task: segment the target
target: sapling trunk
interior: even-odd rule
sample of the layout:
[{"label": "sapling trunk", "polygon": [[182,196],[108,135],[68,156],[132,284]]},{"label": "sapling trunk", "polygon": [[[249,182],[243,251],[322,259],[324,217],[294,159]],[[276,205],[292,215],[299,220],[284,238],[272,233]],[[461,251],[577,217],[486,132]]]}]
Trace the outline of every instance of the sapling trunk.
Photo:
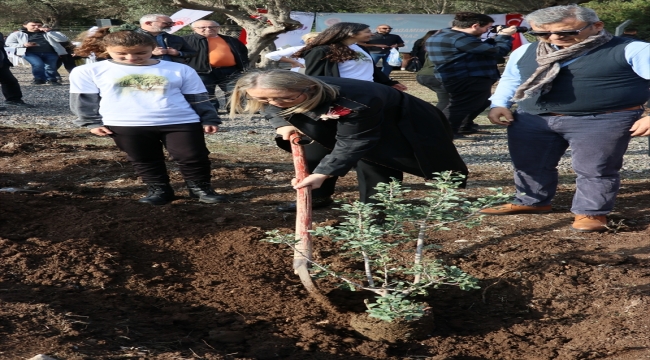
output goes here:
[{"label": "sapling trunk", "polygon": [[[312,222],[311,209],[312,204],[311,193],[311,187],[305,187],[297,190],[296,213],[296,240],[298,241],[294,250],[294,255],[293,266],[295,273],[299,275],[301,281],[307,290],[312,294],[316,289],[309,273],[309,263],[312,258],[312,244],[310,231]],[[290,135],[290,140],[294,165],[296,173],[296,180],[300,181],[309,175],[303,148],[299,143],[301,139],[300,134],[295,133]]]},{"label": "sapling trunk", "polygon": [[[414,260],[414,267],[418,267],[422,262],[422,258],[427,225],[427,219],[420,220],[418,237],[417,239]],[[413,284],[418,284],[421,279],[421,272],[417,272],[414,277]]]},{"label": "sapling trunk", "polygon": [[[393,224],[376,224],[372,222],[378,210],[360,202],[342,205],[342,210],[348,213],[347,221],[335,226],[320,227],[314,232],[319,236],[328,236],[334,241],[345,241],[342,250],[347,250],[351,256],[361,256],[365,267],[349,277],[337,273],[311,259],[311,244],[308,236],[300,237],[301,241],[296,243],[294,234],[280,234],[278,230],[269,233],[269,242],[288,244],[294,251],[294,267],[300,275],[300,268],[308,275],[307,266],[311,265],[357,289],[368,290],[377,295],[375,302],[365,301],[370,316],[387,321],[398,319],[413,320],[426,314],[426,304],[407,300],[410,294],[427,294],[427,289],[441,285],[453,285],[465,290],[478,288],[476,279],[454,266],[446,266],[438,261],[430,261],[424,257],[426,233],[431,229],[435,231],[448,230],[446,224],[464,222],[470,226],[478,223],[469,219],[481,208],[508,200],[510,196],[503,194],[500,189],[495,189],[496,194],[470,202],[455,194],[456,180],[451,173],[442,173],[436,182],[428,185],[434,188],[429,196],[425,198],[426,205],[402,204],[403,194],[409,189],[400,189],[399,184],[390,185],[380,184],[377,188],[379,205]],[[418,232],[414,258],[407,259],[402,256],[391,256],[402,244],[413,240],[410,223],[414,225]],[[309,224],[302,220],[297,220],[297,230],[306,225],[304,233],[308,235]],[[301,276],[304,285],[312,292],[311,278]],[[410,284],[404,277],[414,277]],[[299,155],[299,150],[294,150],[294,158]],[[314,297],[318,299],[319,292],[313,292]],[[353,275],[359,275],[360,279],[355,281]],[[436,218],[438,223],[429,224]]]}]

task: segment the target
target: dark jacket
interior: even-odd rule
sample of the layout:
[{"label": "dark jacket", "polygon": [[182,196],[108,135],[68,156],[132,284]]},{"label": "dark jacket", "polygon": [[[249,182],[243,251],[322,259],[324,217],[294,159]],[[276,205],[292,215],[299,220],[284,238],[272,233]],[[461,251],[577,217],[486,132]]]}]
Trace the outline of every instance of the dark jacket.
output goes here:
[{"label": "dark jacket", "polygon": [[[187,63],[187,65],[195,69],[199,73],[210,73],[212,68],[209,62],[209,50],[207,38],[198,34],[190,34],[182,37],[190,44],[190,46],[196,49],[198,54]],[[219,35],[229,46],[234,56],[236,62],[236,66],[241,72],[249,66],[248,50],[242,42],[235,38],[228,36]]]},{"label": "dark jacket", "polygon": [[423,39],[419,39],[415,41],[411,51],[410,54],[413,57],[417,57],[421,64],[422,64],[426,61],[427,55],[425,45],[425,40]]},{"label": "dark jacket", "polygon": [[[329,51],[329,45],[321,45],[313,48],[303,55],[305,62],[305,74],[311,76],[321,76],[340,77],[340,74],[337,62],[332,62],[325,58],[325,57]],[[392,80],[379,69],[373,61],[374,68],[373,77],[374,82],[390,86],[400,83],[399,82]]]},{"label": "dark jacket", "polygon": [[373,44],[380,44],[389,46],[396,45],[400,46],[404,46],[404,42],[400,36],[393,34],[385,34],[374,32],[369,41],[366,42],[366,48],[369,53],[373,53],[388,54],[392,48],[386,48],[371,46]]},{"label": "dark jacket", "polygon": [[9,59],[7,54],[5,50],[4,51],[5,45],[4,36],[1,32],[0,35],[0,68],[6,66],[10,67],[13,66],[13,65]]},{"label": "dark jacket", "polygon": [[[322,81],[339,88],[339,96],[331,102],[324,103],[309,113],[292,115],[286,119],[276,115],[282,109],[268,104],[262,112],[274,127],[292,125],[311,138],[325,147],[332,150],[320,163],[313,173],[340,176],[344,175],[361,159],[422,177],[431,179],[434,172],[453,170],[466,175],[468,170],[452,142],[452,132],[449,124],[442,112],[432,105],[422,100],[387,86],[351,79],[327,77],[318,77]],[[338,105],[352,110],[351,114],[342,116],[338,119],[323,120],[319,117],[328,112],[329,108]],[[284,149],[289,148],[289,142],[279,139],[277,144]]]},{"label": "dark jacket", "polygon": [[[162,31],[163,41],[167,48],[172,48],[180,52],[180,56],[173,56],[169,55],[171,61],[179,63],[187,64],[188,60],[195,57],[197,55],[197,51],[186,42],[182,37],[164,32]],[[155,39],[157,37],[140,28],[135,31],[151,36]],[[160,55],[158,56],[153,55],[152,58],[157,59],[161,59],[164,57]]]}]

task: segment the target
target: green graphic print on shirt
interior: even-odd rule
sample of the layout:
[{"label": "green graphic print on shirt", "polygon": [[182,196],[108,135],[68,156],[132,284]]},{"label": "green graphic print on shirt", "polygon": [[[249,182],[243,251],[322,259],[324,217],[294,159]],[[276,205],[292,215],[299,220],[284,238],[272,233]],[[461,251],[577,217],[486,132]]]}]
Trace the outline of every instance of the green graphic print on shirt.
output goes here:
[{"label": "green graphic print on shirt", "polygon": [[131,74],[133,75],[128,75],[121,78],[116,81],[116,86],[120,89],[120,93],[133,91],[154,92],[160,93],[161,95],[165,94],[168,83],[168,80],[164,76],[148,74]]},{"label": "green graphic print on shirt", "polygon": [[372,62],[372,59],[367,57],[364,53],[357,51],[357,59],[356,57],[355,61],[369,62]]}]

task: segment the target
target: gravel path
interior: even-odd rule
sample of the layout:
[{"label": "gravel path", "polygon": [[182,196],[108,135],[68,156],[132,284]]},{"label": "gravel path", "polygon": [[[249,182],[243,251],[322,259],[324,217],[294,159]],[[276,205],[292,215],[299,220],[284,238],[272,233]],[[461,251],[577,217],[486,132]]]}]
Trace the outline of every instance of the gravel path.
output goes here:
[{"label": "gravel path", "polygon": [[[31,72],[28,66],[12,67],[12,71],[21,83],[25,101],[36,108],[25,109],[8,106],[6,111],[0,112],[0,125],[22,127],[34,127],[64,129],[79,129],[71,122],[74,118],[68,107],[68,92],[69,88],[66,75],[62,72],[64,86],[31,85]],[[485,116],[481,116],[476,121],[491,133],[471,137],[476,141],[461,141],[456,143],[459,151],[471,169],[479,167],[485,169],[489,168],[498,172],[512,170],[508,153],[504,128],[490,124]],[[263,119],[258,116],[238,116],[234,118],[223,117],[224,123],[219,134],[207,137],[209,143],[255,144],[264,147],[274,147],[276,143],[272,142],[273,131]],[[622,173],[624,178],[645,178],[650,172],[648,152],[648,138],[636,138],[631,141],[626,157]],[[435,94],[415,82],[414,74],[402,71],[395,71],[392,76],[409,87],[409,93],[429,101],[435,101]],[[560,162],[559,171],[564,174],[571,173],[570,149]]]}]

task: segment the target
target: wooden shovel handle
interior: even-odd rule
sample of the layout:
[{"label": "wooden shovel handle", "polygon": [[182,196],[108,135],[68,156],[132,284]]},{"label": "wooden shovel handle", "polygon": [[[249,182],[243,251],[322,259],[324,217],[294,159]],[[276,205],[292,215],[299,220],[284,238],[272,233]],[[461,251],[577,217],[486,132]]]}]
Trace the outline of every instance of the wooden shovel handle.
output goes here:
[{"label": "wooden shovel handle", "polygon": [[[309,264],[308,259],[311,260],[312,256],[312,243],[310,234],[312,219],[312,208],[311,187],[304,187],[297,190],[296,213],[296,240],[299,241],[295,248],[293,265],[294,270],[300,277],[301,281],[308,291],[312,292],[316,291],[315,287],[309,274]],[[301,139],[301,135],[297,133],[290,134],[290,139],[292,154],[297,180],[301,181],[309,175],[308,169],[303,147],[299,143]]]}]

